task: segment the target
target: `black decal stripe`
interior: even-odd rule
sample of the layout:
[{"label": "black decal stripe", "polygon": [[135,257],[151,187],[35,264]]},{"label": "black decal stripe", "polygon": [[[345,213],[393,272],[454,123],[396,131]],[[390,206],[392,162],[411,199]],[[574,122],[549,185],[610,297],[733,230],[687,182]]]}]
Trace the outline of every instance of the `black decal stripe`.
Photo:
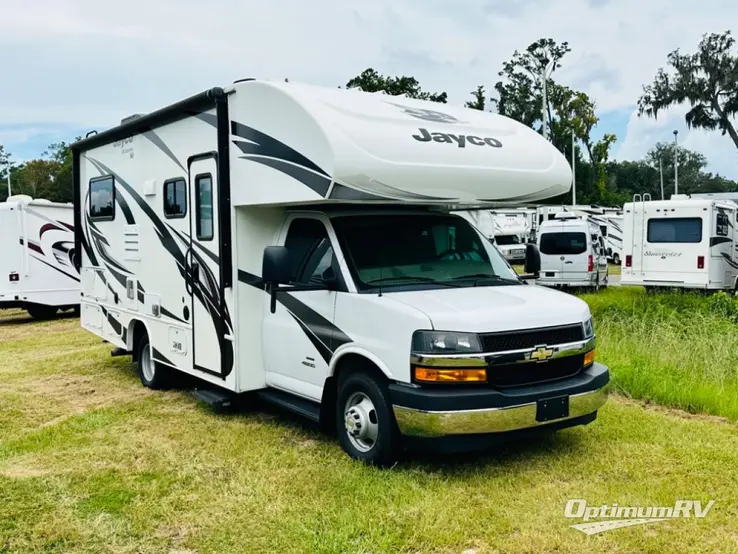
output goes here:
[{"label": "black decal stripe", "polygon": [[201,120],[206,123],[212,126],[217,128],[217,116],[214,114],[202,112],[199,113],[191,112],[191,115],[196,118]]},{"label": "black decal stripe", "polygon": [[738,263],[737,263],[731,258],[730,254],[725,253],[721,253],[722,256],[726,262],[727,263],[732,267],[738,269]]},{"label": "black decal stripe", "polygon": [[[42,255],[45,255],[43,251],[40,246],[32,241],[28,240],[30,241],[27,241],[27,245],[28,249],[32,250]],[[20,245],[24,245],[24,240],[25,239],[21,238],[19,239]]]},{"label": "black decal stripe", "polygon": [[314,172],[288,162],[278,159],[267,157],[247,155],[249,156],[240,156],[241,159],[246,159],[270,167],[283,173],[299,181],[321,196],[325,196],[330,188],[331,180]]},{"label": "black decal stripe", "polygon": [[32,255],[32,258],[42,263],[64,275],[73,280],[80,283],[80,278],[79,278],[64,271],[62,269],[51,264],[42,259]]},{"label": "black decal stripe", "polygon": [[120,194],[115,194],[115,200],[118,202],[126,220],[127,224],[131,225],[135,224],[135,220],[133,216],[129,205],[124,196]]},{"label": "black decal stripe", "polygon": [[156,348],[152,347],[153,355],[154,359],[161,362],[173,367],[177,367],[176,365],[158,350]]},{"label": "black decal stripe", "polygon": [[163,152],[172,160],[186,173],[187,171],[177,158],[172,151],[160,137],[152,130],[145,132],[142,134],[155,145]]},{"label": "black decal stripe", "polygon": [[43,225],[42,225],[39,231],[39,237],[40,239],[43,235],[43,234],[50,230],[63,230],[62,228],[55,224],[51,223],[47,223]]},{"label": "black decal stripe", "polygon": [[332,352],[321,339],[314,334],[310,328],[291,312],[293,318],[303,330],[308,338],[318,351],[320,355],[328,365],[332,356]]},{"label": "black decal stripe", "polygon": [[320,174],[329,179],[331,178],[323,169],[303,155],[285,144],[270,136],[257,130],[232,120],[231,127],[231,133],[253,143],[248,145],[248,150],[245,150],[239,145],[244,153],[265,156],[280,159],[312,170]]},{"label": "black decal stripe", "polygon": [[712,247],[721,244],[732,242],[732,239],[731,239],[727,237],[711,237],[710,240],[710,247]]},{"label": "black decal stripe", "polygon": [[110,325],[119,337],[122,335],[123,325],[111,314],[110,314],[108,310],[101,306],[101,309],[106,317]]},{"label": "black decal stripe", "polygon": [[330,197],[331,199],[352,201],[386,201],[387,197],[373,194],[365,192],[336,183],[335,183],[331,192]]},{"label": "black decal stripe", "polygon": [[255,275],[239,269],[238,272],[238,280],[246,284],[263,290],[265,288],[265,284],[261,277]]}]

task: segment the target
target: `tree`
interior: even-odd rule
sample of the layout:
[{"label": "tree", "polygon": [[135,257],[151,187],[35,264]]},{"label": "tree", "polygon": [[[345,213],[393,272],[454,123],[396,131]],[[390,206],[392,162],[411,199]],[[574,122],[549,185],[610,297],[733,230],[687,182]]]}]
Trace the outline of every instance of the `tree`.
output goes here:
[{"label": "tree", "polygon": [[680,193],[702,192],[702,185],[705,180],[703,170],[708,164],[707,158],[702,154],[677,145],[675,148],[674,142],[659,142],[646,153],[645,161],[655,170],[659,171],[659,159],[663,168],[665,197],[669,198],[674,191],[674,154],[676,149],[678,161],[678,181]]},{"label": "tree", "polygon": [[485,86],[479,85],[476,90],[471,93],[473,100],[465,102],[465,107],[478,110],[483,111],[485,110],[486,102],[486,95],[484,87]]},{"label": "tree", "polygon": [[731,120],[738,112],[738,57],[731,52],[735,42],[729,31],[719,34],[704,34],[699,44],[697,52],[693,54],[683,54],[677,49],[668,54],[667,60],[676,73],[670,74],[660,67],[652,84],[643,87],[643,94],[638,100],[639,114],[656,119],[661,110],[688,102],[692,108],[685,115],[686,124],[690,127],[721,131],[723,135],[728,134],[738,149],[738,134]]},{"label": "tree", "polygon": [[405,95],[410,98],[422,99],[442,103],[447,103],[447,92],[433,93],[423,91],[415,78],[406,76],[396,77],[384,76],[380,74],[372,68],[368,68],[359,75],[349,80],[346,84],[346,88],[358,88],[366,92],[377,92],[384,91],[393,96],[400,95]]}]

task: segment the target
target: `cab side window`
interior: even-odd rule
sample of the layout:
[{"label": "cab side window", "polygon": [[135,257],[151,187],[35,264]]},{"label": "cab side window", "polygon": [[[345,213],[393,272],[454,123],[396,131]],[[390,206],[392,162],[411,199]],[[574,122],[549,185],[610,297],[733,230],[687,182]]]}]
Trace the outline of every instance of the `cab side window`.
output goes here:
[{"label": "cab side window", "polygon": [[321,285],[325,279],[329,277],[331,273],[338,276],[338,267],[331,242],[324,224],[316,219],[303,218],[292,220],[284,245],[289,249],[293,269],[292,276],[292,284],[311,285]]}]

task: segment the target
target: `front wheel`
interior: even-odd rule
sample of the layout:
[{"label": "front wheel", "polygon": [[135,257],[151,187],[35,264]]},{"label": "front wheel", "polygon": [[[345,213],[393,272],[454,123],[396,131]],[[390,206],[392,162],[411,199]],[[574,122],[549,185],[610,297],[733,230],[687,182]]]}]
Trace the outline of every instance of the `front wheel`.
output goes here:
[{"label": "front wheel", "polygon": [[337,399],[337,427],[339,441],[342,447],[350,457],[368,464],[383,467],[391,466],[396,460],[399,448],[399,433],[390,402],[386,384],[367,373],[361,372],[350,374],[340,381]]}]

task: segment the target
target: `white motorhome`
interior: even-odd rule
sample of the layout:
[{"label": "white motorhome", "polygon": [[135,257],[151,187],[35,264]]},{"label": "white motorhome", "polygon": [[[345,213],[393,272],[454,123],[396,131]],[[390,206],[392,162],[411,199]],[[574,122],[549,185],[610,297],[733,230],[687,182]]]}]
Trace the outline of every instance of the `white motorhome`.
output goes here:
[{"label": "white motorhome", "polygon": [[494,242],[496,228],[495,227],[495,220],[490,210],[488,209],[478,209],[474,210],[463,210],[450,212],[453,214],[461,216],[472,224],[486,238],[492,242]]},{"label": "white motorhome", "polygon": [[73,263],[74,249],[73,204],[54,203],[44,199],[34,199],[26,195],[13,195],[0,205],[0,277],[0,308],[24,308],[33,318],[42,319],[53,317],[60,310],[72,310],[79,308],[80,292],[80,280],[79,273]]},{"label": "white motorhome", "polygon": [[642,286],[648,289],[658,287],[715,290],[736,290],[736,279],[738,275],[738,260],[736,254],[735,232],[737,204],[729,200],[720,200],[705,198],[690,198],[684,195],[675,195],[669,200],[651,200],[648,194],[645,199],[636,194],[633,201],[624,205],[624,259],[620,284]]},{"label": "white motorhome", "polygon": [[498,248],[508,262],[513,263],[520,264],[525,261],[526,251],[526,244],[531,231],[526,214],[518,211],[512,211],[494,210],[492,214],[495,230],[495,242]]},{"label": "white motorhome", "polygon": [[537,242],[541,260],[539,277],[535,283],[546,286],[561,287],[592,287],[598,290],[608,284],[608,268],[604,242],[599,226],[588,217],[569,213],[561,213],[553,220],[543,222],[540,227]]},{"label": "white motorhome", "polygon": [[[344,450],[352,457],[380,465],[391,463],[402,449],[422,443],[467,448],[514,435],[590,423],[605,400],[609,369],[594,361],[595,336],[588,304],[570,295],[527,284],[515,274],[493,246],[464,219],[447,213],[501,200],[527,202],[566,192],[572,177],[566,160],[547,140],[523,125],[497,114],[417,100],[283,82],[243,80],[225,89],[215,88],[73,144],[78,255],[82,276],[82,327],[117,346],[113,354],[132,354],[145,387],[165,388],[183,373],[198,377],[204,385],[198,396],[215,406],[225,406],[248,392],[335,429]],[[530,271],[540,263],[531,244]]]}]

